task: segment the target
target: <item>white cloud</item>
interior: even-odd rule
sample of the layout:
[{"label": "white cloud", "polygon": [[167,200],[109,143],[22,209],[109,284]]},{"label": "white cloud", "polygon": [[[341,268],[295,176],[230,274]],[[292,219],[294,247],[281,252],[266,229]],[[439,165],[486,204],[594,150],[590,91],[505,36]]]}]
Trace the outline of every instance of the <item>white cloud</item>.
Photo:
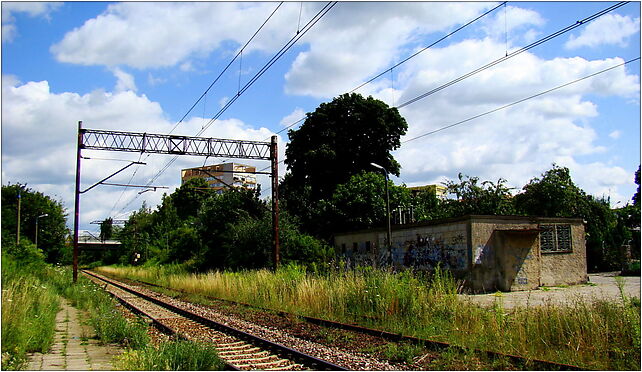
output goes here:
[{"label": "white cloud", "polygon": [[632,18],[628,16],[622,16],[618,14],[606,14],[587,25],[578,36],[571,35],[565,45],[566,49],[575,49],[586,46],[589,47],[595,47],[601,45],[608,45],[610,44],[625,47],[628,45],[628,37],[640,32],[640,18]]},{"label": "white cloud", "polygon": [[286,116],[280,121],[280,125],[286,127],[284,126],[289,126],[301,119],[306,117],[306,113],[302,108],[298,107],[296,107],[293,112]]},{"label": "white cloud", "polygon": [[150,72],[149,72],[147,76],[147,80],[148,84],[152,86],[156,86],[164,83],[168,80],[167,79],[156,77]]},{"label": "white cloud", "polygon": [[513,6],[507,6],[497,10],[494,16],[483,21],[482,29],[490,36],[496,40],[501,41],[505,41],[507,37],[510,45],[515,43],[510,41],[517,41],[534,39],[537,31],[532,28],[522,35],[519,31],[530,26],[543,26],[545,21],[540,14],[533,10],[521,8]]},{"label": "white cloud", "polygon": [[117,79],[117,82],[115,88],[115,92],[121,92],[130,90],[135,92],[137,89],[133,75],[129,74],[125,72],[119,68],[112,68],[112,72]]},{"label": "white cloud", "polygon": [[[96,91],[82,95],[74,93],[53,93],[47,81],[20,83],[10,76],[3,76],[2,83],[2,177],[4,183],[27,183],[31,188],[60,197],[69,212],[73,214],[73,202],[77,132],[77,122],[82,119],[84,128],[155,133],[167,133],[174,124],[168,120],[159,104],[130,90],[113,93],[102,91]],[[117,158],[138,161],[140,154],[84,150],[82,155],[93,159],[82,160],[82,188],[84,189],[124,166],[123,162],[97,160],[100,158]],[[81,197],[81,224],[87,229],[91,220],[106,218],[124,190],[117,187],[99,186]],[[153,193],[145,193],[125,209],[125,213],[138,209],[143,199],[152,207],[160,202],[163,191],[170,193],[180,184],[180,169],[202,165],[205,159],[197,157],[180,157],[154,184],[171,188]],[[202,136],[255,140],[264,140],[273,134],[266,128],[255,128],[237,119],[217,120]],[[134,168],[139,168],[131,184],[146,184],[171,158],[166,155],[142,155],[141,159],[148,165],[132,167],[114,177],[113,182],[127,183],[134,172]],[[194,118],[182,123],[175,134],[192,136],[201,129],[204,118]],[[113,213],[118,212],[137,195],[140,189],[128,189]],[[261,167],[270,166],[268,161],[246,161]],[[285,146],[279,136],[280,157],[284,156]],[[264,177],[259,180],[267,188],[270,181]],[[208,163],[223,160],[209,158]]]},{"label": "white cloud", "polygon": [[13,14],[18,13],[25,13],[31,17],[42,17],[46,19],[49,19],[51,13],[59,8],[64,3],[58,2],[30,2],[17,1],[13,2],[2,2],[2,42],[12,42],[18,33]]},{"label": "white cloud", "polygon": [[328,98],[348,91],[396,62],[395,58],[413,42],[417,41],[419,37],[436,31],[445,32],[454,26],[471,20],[493,5],[489,3],[391,3],[384,2],[372,3],[342,2],[305,37],[310,46],[308,50],[299,53],[290,69],[286,74],[286,93]]},{"label": "white cloud", "polygon": [[619,139],[622,133],[620,130],[613,130],[609,135],[610,138],[615,139]]},{"label": "white cloud", "polygon": [[[154,3],[126,2],[109,5],[106,11],[94,18],[87,20],[82,26],[67,33],[61,41],[50,48],[57,61],[85,65],[126,65],[140,69],[180,65],[185,72],[193,69],[189,58],[207,55],[220,46],[223,41],[230,41],[240,45],[244,43],[275,8],[276,3],[208,2],[162,2]],[[283,23],[291,25],[298,15],[299,5],[286,3],[249,46],[247,52],[254,50],[271,50],[283,44],[296,30],[284,27]]]},{"label": "white cloud", "polygon": [[[511,186],[520,188],[532,178],[549,169],[552,163],[567,164],[577,176],[577,183],[588,193],[600,195],[610,189],[612,200],[625,193],[617,190],[624,186],[629,187],[630,174],[620,167],[602,163],[581,164],[578,159],[584,155],[604,154],[608,149],[597,143],[598,135],[591,125],[592,119],[600,115],[600,105],[588,98],[590,93],[602,96],[635,97],[639,95],[639,77],[626,72],[624,66],[595,77],[434,134],[404,144],[394,153],[402,166],[401,181],[414,185],[430,183],[445,178],[456,180],[458,172],[494,181],[501,177],[507,179]],[[600,60],[588,60],[581,58],[568,58],[542,59],[528,52],[400,109],[409,124],[409,131],[402,141],[478,115],[623,62],[619,57]],[[400,91],[398,103],[410,100],[472,70],[503,54],[504,46],[501,40],[484,39],[480,40],[467,40],[442,48],[435,48],[415,58],[399,73],[400,79],[395,85]],[[389,102],[389,89],[382,84],[369,86],[367,93]],[[600,172],[610,175],[599,180],[590,179]]]}]

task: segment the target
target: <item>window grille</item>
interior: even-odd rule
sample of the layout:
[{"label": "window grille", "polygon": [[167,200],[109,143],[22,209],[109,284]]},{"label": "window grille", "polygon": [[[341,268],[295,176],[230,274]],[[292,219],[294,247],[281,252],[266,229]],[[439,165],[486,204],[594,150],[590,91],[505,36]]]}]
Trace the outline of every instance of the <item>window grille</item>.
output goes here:
[{"label": "window grille", "polygon": [[544,225],[540,226],[543,231],[540,232],[540,246],[542,253],[559,252],[572,252],[571,227],[567,224],[556,224],[554,225]]}]

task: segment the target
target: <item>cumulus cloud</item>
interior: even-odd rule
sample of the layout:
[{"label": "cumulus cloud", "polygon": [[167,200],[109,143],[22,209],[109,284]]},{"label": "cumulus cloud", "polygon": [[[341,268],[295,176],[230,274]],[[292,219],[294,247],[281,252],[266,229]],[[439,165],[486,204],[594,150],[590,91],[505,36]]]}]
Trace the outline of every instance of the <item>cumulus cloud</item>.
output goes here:
[{"label": "cumulus cloud", "polygon": [[[438,182],[444,179],[456,179],[458,172],[494,181],[501,177],[507,179],[512,186],[519,188],[531,179],[550,168],[552,163],[568,165],[577,177],[577,183],[589,193],[600,195],[610,188],[612,199],[618,194],[618,187],[630,184],[630,174],[620,167],[601,163],[582,164],[577,160],[580,156],[606,153],[607,149],[598,144],[598,135],[589,123],[600,114],[600,107],[588,98],[591,93],[606,96],[633,97],[639,95],[639,76],[627,73],[623,66],[598,76],[459,125],[409,142],[404,142],[426,133],[460,122],[497,108],[624,62],[621,58],[590,60],[580,58],[557,58],[546,60],[527,52],[399,110],[409,123],[408,133],[402,140],[402,146],[394,154],[403,167],[401,181],[411,184]],[[407,101],[468,72],[503,54],[504,43],[490,39],[462,41],[443,48],[435,48],[413,59],[399,75],[409,77],[398,82],[401,96],[399,102]],[[370,86],[368,93],[387,102],[389,94],[383,86]],[[612,179],[602,177],[599,182],[590,179],[598,172],[613,175]],[[463,63],[452,64],[453,59]]]},{"label": "cumulus cloud", "polygon": [[125,72],[119,68],[113,68],[112,71],[114,75],[117,79],[117,82],[115,87],[115,91],[118,92],[126,91],[130,90],[135,92],[137,90],[135,82],[133,75]]},{"label": "cumulus cloud", "polygon": [[306,117],[306,113],[302,108],[298,107],[297,106],[290,114],[286,116],[280,121],[280,125],[284,126],[289,126],[301,119]]},{"label": "cumulus cloud", "polygon": [[[21,83],[10,76],[3,76],[2,83],[2,170],[3,182],[26,183],[32,188],[59,197],[67,208],[73,208],[73,201],[78,120],[82,120],[84,128],[156,133],[167,133],[173,125],[167,118],[160,105],[129,90],[116,92],[96,91],[82,95],[70,92],[54,93],[47,81]],[[166,155],[145,155],[115,152],[84,150],[82,155],[91,159],[83,160],[81,172],[83,189],[121,168],[126,163],[102,159],[143,160],[147,166],[135,166],[113,178],[113,182],[127,183],[137,167],[136,176],[130,181],[134,184],[146,184],[171,158]],[[81,197],[81,223],[87,228],[91,220],[107,218],[123,192],[123,188],[99,186]],[[207,137],[264,140],[273,134],[267,128],[255,128],[237,119],[217,120],[203,135]],[[205,159],[196,157],[179,157],[173,165],[156,180],[155,185],[169,186],[168,193],[180,184],[180,169],[202,165]],[[160,202],[163,190],[153,193],[145,193],[122,212],[128,213],[138,208],[144,199],[151,207]],[[191,118],[176,129],[175,134],[193,135],[201,129],[204,118]],[[141,189],[127,189],[111,216],[121,211],[127,201],[134,200]],[[260,167],[270,166],[268,161],[247,161]],[[280,156],[284,156],[285,147],[279,136]],[[259,179],[267,189],[268,179]],[[223,160],[209,158],[208,164]]]},{"label": "cumulus cloud", "polygon": [[629,37],[640,32],[640,18],[632,18],[629,16],[622,16],[618,14],[606,14],[586,26],[578,36],[571,35],[565,45],[566,49],[576,49],[582,47],[594,47],[602,45],[616,45],[623,47],[627,47]]},{"label": "cumulus cloud", "polygon": [[[505,8],[500,9],[490,18],[484,20],[482,28],[486,34],[496,40],[504,41],[508,39],[510,44],[514,44],[515,41],[524,41],[526,42],[534,40],[537,33],[536,29],[530,28],[534,26],[537,27],[544,25],[545,21],[541,15],[537,12],[532,10],[513,6],[505,6]],[[529,29],[524,33],[520,32],[525,29]]]},{"label": "cumulus cloud", "polygon": [[[206,55],[220,46],[223,41],[230,41],[241,46],[251,36],[261,23],[274,10],[276,3],[205,2],[161,2],[152,4],[136,2],[126,2],[109,5],[106,11],[94,18],[87,20],[82,26],[67,33],[62,40],[51,47],[51,51],[58,61],[84,65],[105,65],[109,66],[124,65],[141,69],[174,66],[179,64],[183,71],[190,71],[193,67],[190,58]],[[283,43],[297,30],[282,27],[283,23],[292,24],[292,20],[298,15],[298,4],[290,4],[286,3],[249,46],[247,51],[258,50],[272,50]]]},{"label": "cumulus cloud", "polygon": [[30,17],[42,17],[46,19],[49,19],[51,13],[59,8],[63,4],[60,2],[27,2],[18,1],[14,2],[3,2],[2,7],[2,42],[12,42],[18,33],[15,23],[15,18],[12,14],[19,13],[25,13]]},{"label": "cumulus cloud", "polygon": [[448,31],[453,26],[469,21],[493,5],[488,3],[370,3],[346,2],[338,4],[329,16],[317,25],[306,39],[310,46],[308,50],[299,53],[286,76],[286,92],[290,94],[305,95],[321,98],[329,98],[348,91],[395,62],[401,51],[406,51],[407,45],[415,41],[420,37],[436,31]]}]

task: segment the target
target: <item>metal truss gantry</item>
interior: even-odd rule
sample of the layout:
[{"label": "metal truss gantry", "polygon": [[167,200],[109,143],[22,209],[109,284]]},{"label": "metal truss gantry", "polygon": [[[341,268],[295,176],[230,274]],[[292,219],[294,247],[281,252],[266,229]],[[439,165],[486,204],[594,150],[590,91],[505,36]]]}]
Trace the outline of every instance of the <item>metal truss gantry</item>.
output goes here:
[{"label": "metal truss gantry", "polygon": [[90,189],[80,192],[81,150],[97,150],[182,155],[263,160],[271,160],[272,192],[273,250],[273,256],[275,268],[279,266],[280,258],[278,216],[279,216],[278,201],[278,159],[277,136],[272,136],[270,142],[211,138],[171,135],[114,131],[87,129],[82,128],[82,121],[78,121],[78,127],[74,227],[73,278],[73,282],[77,282],[78,262],[78,235],[80,194]]}]

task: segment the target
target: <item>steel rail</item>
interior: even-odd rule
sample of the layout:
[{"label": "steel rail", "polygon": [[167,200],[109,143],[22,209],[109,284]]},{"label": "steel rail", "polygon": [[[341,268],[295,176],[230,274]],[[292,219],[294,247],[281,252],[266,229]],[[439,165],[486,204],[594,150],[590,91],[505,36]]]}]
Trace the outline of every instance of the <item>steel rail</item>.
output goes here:
[{"label": "steel rail", "polygon": [[334,364],[271,341],[262,338],[201,316],[190,311],[173,305],[123,285],[105,277],[86,270],[81,271],[87,275],[94,277],[111,285],[121,289],[178,314],[184,317],[206,326],[210,328],[243,340],[251,344],[270,350],[279,356],[302,364],[309,367],[313,370],[348,370],[345,368]]},{"label": "steel rail", "polygon": [[[420,338],[361,326],[307,316],[294,314],[278,310],[269,309],[246,303],[205,295],[200,295],[206,298],[219,301],[267,311],[275,312],[279,315],[284,316],[295,316],[308,322],[322,326],[347,330],[366,334],[383,338],[392,341],[406,341],[435,350],[441,350],[449,348],[455,348],[464,351],[468,349],[458,345],[454,345],[444,342]],[[588,369],[573,365],[543,360],[486,350],[472,349],[476,353],[483,354],[490,358],[498,359],[505,358],[516,364],[522,364],[532,369],[547,370],[576,370],[583,371]],[[187,294],[194,294],[182,290],[171,288],[148,282],[139,280],[134,281],[146,285]]]}]

